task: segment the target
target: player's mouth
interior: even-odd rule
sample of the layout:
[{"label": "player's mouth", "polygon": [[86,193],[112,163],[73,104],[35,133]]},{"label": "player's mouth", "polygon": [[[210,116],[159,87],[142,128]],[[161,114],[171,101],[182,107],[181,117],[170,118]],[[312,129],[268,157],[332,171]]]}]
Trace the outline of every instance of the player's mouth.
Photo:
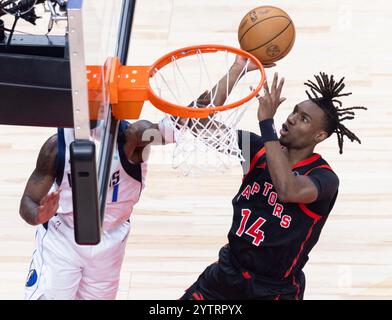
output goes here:
[{"label": "player's mouth", "polygon": [[287,125],[284,123],[282,126],[281,131],[280,129],[280,134],[281,136],[285,136],[289,134],[289,130]]}]

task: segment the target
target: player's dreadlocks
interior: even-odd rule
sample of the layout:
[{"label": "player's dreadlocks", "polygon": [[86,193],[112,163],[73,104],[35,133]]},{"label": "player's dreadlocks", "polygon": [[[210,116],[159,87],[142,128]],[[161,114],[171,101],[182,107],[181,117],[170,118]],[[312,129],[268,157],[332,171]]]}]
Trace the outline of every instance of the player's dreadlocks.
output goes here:
[{"label": "player's dreadlocks", "polygon": [[354,140],[361,144],[360,139],[352,132],[345,127],[341,121],[354,119],[355,114],[352,110],[360,109],[367,110],[367,108],[360,106],[356,106],[349,108],[342,108],[342,102],[336,98],[353,94],[351,93],[341,93],[345,86],[343,77],[340,81],[336,82],[333,75],[329,77],[326,73],[320,72],[320,75],[316,75],[314,76],[317,82],[317,84],[309,80],[304,84],[310,88],[313,96],[306,90],[306,93],[311,101],[317,104],[325,113],[327,117],[327,125],[326,129],[329,136],[335,132],[338,138],[339,152],[343,154],[343,137],[346,136],[353,142]]}]

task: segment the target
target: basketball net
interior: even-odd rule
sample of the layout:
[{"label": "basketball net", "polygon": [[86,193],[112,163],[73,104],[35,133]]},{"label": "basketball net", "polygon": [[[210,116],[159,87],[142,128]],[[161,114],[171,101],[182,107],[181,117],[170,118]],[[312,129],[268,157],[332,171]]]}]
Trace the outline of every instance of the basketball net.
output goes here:
[{"label": "basketball net", "polygon": [[[223,49],[212,53],[199,52],[177,60],[175,56],[171,57],[171,62],[162,68],[154,70],[155,74],[150,80],[150,85],[153,92],[160,98],[174,104],[186,106],[190,109],[200,108],[207,109],[219,107],[214,103],[219,93],[224,95],[223,107],[250,95],[251,87],[256,88],[265,77],[260,70],[250,72],[248,68],[251,60],[247,59],[239,76],[230,78],[229,71],[235,60],[236,54]],[[171,114],[166,114],[174,129],[176,143],[173,154],[172,161],[173,168],[179,168],[186,175],[202,170],[218,172],[224,172],[244,159],[238,144],[238,135],[237,131],[238,125],[246,109],[252,104],[257,105],[257,100],[253,98],[236,107],[218,112],[214,110],[205,118],[188,118],[175,116]],[[233,90],[228,89],[229,82],[234,80]],[[219,86],[219,82],[225,75],[226,79]]]}]

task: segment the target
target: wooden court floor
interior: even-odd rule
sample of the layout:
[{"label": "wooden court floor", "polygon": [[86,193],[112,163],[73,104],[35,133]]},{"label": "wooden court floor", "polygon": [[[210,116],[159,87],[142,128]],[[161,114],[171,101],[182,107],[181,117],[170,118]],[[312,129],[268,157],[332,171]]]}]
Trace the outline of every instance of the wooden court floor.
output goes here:
[{"label": "wooden court floor", "polygon": [[[347,106],[364,105],[370,109],[366,112],[357,112],[357,119],[346,124],[362,139],[362,145],[346,142],[343,155],[339,155],[336,137],[332,137],[316,150],[324,156],[340,177],[340,193],[336,204],[305,269],[307,280],[305,299],[392,299],[392,172],[390,168],[392,155],[392,42],[386,37],[392,28],[392,4],[385,0],[344,0],[339,1],[295,0],[266,1],[243,0],[149,0],[138,2],[136,12],[129,64],[147,65],[169,50],[197,43],[216,43],[237,46],[236,30],[243,15],[255,6],[266,4],[281,7],[291,15],[297,29],[297,39],[292,52],[274,68],[287,79],[283,94],[288,99],[279,109],[275,122],[282,123],[295,104],[306,99],[303,82],[319,71],[323,71],[346,77],[347,87],[354,94],[344,100]],[[132,226],[122,270],[118,299],[177,299],[208,265],[216,261],[218,251],[227,241],[226,235],[231,224],[231,199],[241,183],[241,170],[239,166],[223,174],[200,173],[188,178],[171,168],[169,158],[170,147],[156,147],[152,152],[145,190],[132,215]],[[0,299],[23,299],[25,281],[34,245],[35,229],[24,222],[18,215],[19,201],[27,179],[33,169],[40,146],[56,130],[44,128],[0,126]],[[256,106],[247,111],[241,123],[241,128],[257,132]],[[147,104],[140,118],[158,121],[162,114]]]}]

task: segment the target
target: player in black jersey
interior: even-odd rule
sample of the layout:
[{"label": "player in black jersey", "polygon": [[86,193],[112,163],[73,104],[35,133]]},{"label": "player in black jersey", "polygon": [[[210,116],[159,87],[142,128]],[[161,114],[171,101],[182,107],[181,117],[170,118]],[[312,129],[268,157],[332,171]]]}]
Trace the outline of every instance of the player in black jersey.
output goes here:
[{"label": "player in black jersey", "polygon": [[[244,131],[238,131],[239,141],[245,160],[242,164],[244,169],[244,174],[241,186],[232,201],[234,214],[231,228],[228,235],[229,243],[220,250],[219,261],[209,266],[186,292],[181,299],[303,299],[305,284],[305,277],[302,270],[308,259],[308,255],[318,240],[322,229],[335,203],[338,193],[339,179],[325,160],[318,154],[314,152],[315,147],[334,133],[337,134],[340,153],[342,153],[344,136],[360,143],[359,139],[343,125],[342,121],[354,118],[354,109],[367,109],[363,107],[344,108],[337,98],[348,94],[341,93],[345,86],[342,79],[337,82],[322,72],[315,77],[317,82],[309,81],[304,85],[310,87],[311,93],[306,91],[309,99],[297,104],[281,128],[279,139],[276,132],[273,119],[278,107],[286,99],[280,97],[284,82],[283,77],[279,82],[276,72],[270,91],[267,82],[264,84],[265,95],[259,98],[258,117],[261,135]],[[244,61],[239,56],[230,71],[229,91],[231,90],[235,80],[240,74]],[[224,85],[227,79],[223,78],[214,89],[218,91],[214,105],[224,102],[224,95],[219,94],[219,90],[226,91]],[[202,97],[215,96],[213,93]]]}]

